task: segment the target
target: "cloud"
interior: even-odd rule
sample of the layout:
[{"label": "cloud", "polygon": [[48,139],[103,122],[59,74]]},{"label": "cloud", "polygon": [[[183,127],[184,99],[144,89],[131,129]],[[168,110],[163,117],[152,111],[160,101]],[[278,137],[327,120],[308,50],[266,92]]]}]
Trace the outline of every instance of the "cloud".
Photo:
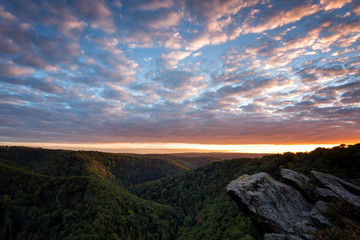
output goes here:
[{"label": "cloud", "polygon": [[354,6],[352,10],[352,11],[358,15],[360,15],[360,4],[354,4]]},{"label": "cloud", "polygon": [[152,17],[150,21],[147,21],[147,26],[154,29],[166,29],[177,25],[179,22],[181,16],[178,13],[174,12],[168,12],[163,16],[160,14],[159,16],[158,13],[156,18]]},{"label": "cloud", "polygon": [[93,64],[95,63],[97,64],[93,67],[100,76],[98,77],[103,81],[111,81],[118,82],[126,85],[132,82],[136,81],[135,72],[138,68],[138,63],[131,59],[127,57],[123,50],[117,46],[120,44],[117,38],[109,38],[91,37],[87,37],[88,43],[97,51],[93,51],[97,54],[89,54],[86,56],[92,56],[92,58],[97,60],[89,62]]},{"label": "cloud", "polygon": [[276,10],[266,15],[259,20],[259,23],[254,26],[251,25],[247,22],[251,23],[251,19],[245,20],[246,24],[243,28],[242,32],[247,33],[260,33],[265,31],[270,30],[292,23],[296,22],[307,16],[311,15],[317,12],[321,9],[319,5],[311,5],[307,3],[295,7],[288,11],[284,10],[276,11]]},{"label": "cloud", "polygon": [[352,0],[320,0],[320,4],[322,4],[324,9],[327,11],[334,10],[332,9],[337,9],[341,8],[345,5],[349,3],[351,3]]},{"label": "cloud", "polygon": [[168,70],[161,74],[161,76],[154,79],[155,82],[159,82],[165,87],[171,89],[182,88],[189,85],[190,82],[193,76],[194,75],[189,72],[182,71],[176,70]]},{"label": "cloud", "polygon": [[344,104],[356,104],[360,102],[360,87],[358,86],[357,88],[351,89],[347,89],[347,91],[343,92],[340,97],[341,97],[341,103]]},{"label": "cloud", "polygon": [[227,42],[231,38],[227,32],[229,27],[234,21],[231,16],[238,14],[243,9],[254,5],[258,3],[258,0],[248,1],[238,1],[228,0],[226,1],[190,1],[186,2],[187,11],[188,11],[190,15],[190,21],[198,22],[204,25],[203,30],[199,32],[196,36],[190,38],[189,45],[185,48],[188,50],[195,51],[205,46],[210,45],[216,45],[221,44]]},{"label": "cloud", "polygon": [[58,16],[56,16],[57,10],[53,8],[53,15],[50,17],[44,19],[44,23],[48,24],[51,26],[57,26],[60,32],[65,35],[73,38],[76,37],[88,26],[86,22],[79,20],[70,13],[70,9],[67,9],[64,15]]},{"label": "cloud", "polygon": [[165,39],[164,46],[165,48],[174,49],[179,49],[183,47],[184,43],[184,41],[178,32],[174,33],[172,37],[171,37],[166,40]]},{"label": "cloud", "polygon": [[197,57],[201,55],[202,53],[203,52],[199,51],[192,54],[193,57]]},{"label": "cloud", "polygon": [[118,39],[132,48],[164,47],[170,49],[179,49],[183,48],[186,41],[183,37],[183,26],[181,25],[185,19],[185,14],[182,8],[182,4],[180,1],[176,2],[168,1],[135,1],[130,4],[129,2],[124,5],[125,10],[124,13],[119,20],[121,23],[118,27],[119,34]]},{"label": "cloud", "polygon": [[[16,88],[20,89],[14,96],[20,94],[23,99],[23,100],[34,101],[34,98],[27,96],[26,98],[26,94],[33,93],[37,91],[41,91],[45,93],[52,94],[64,94],[64,90],[62,86],[57,83],[51,78],[40,78],[28,77],[24,75],[15,75],[7,77],[2,76],[0,79],[0,83],[1,82],[8,84],[12,87],[16,87],[16,85],[21,86]],[[20,92],[23,91],[25,92]]]},{"label": "cloud", "polygon": [[195,51],[205,46],[211,44],[210,35],[206,33],[203,33],[203,34],[196,37],[190,40],[190,41],[186,49],[191,51]]},{"label": "cloud", "polygon": [[1,62],[0,60],[0,74],[3,76],[27,76],[35,72],[34,71],[31,68],[21,67],[18,66],[12,62]]},{"label": "cloud", "polygon": [[260,1],[256,0],[252,0],[246,1],[239,0],[211,1],[206,1],[198,0],[192,1],[188,0],[190,1],[186,1],[186,6],[189,12],[199,18],[196,20],[216,20],[222,17],[230,16],[236,14],[242,9],[256,4]]},{"label": "cloud", "polygon": [[9,12],[6,11],[3,6],[0,5],[0,18],[7,20],[8,20],[12,21],[17,20],[15,16],[14,16]]},{"label": "cloud", "polygon": [[115,100],[121,102],[122,104],[127,103],[129,103],[132,98],[131,94],[127,91],[122,88],[122,87],[112,84],[107,84],[109,85],[105,87],[102,93],[103,98],[107,99],[108,100]]},{"label": "cloud", "polygon": [[60,86],[54,82],[54,80],[50,78],[48,78],[38,79],[32,78],[27,80],[28,84],[34,89],[40,90],[47,93],[56,94],[62,94],[64,91],[64,89]]},{"label": "cloud", "polygon": [[43,58],[37,57],[39,56],[29,55],[22,55],[14,59],[15,62],[20,64],[34,68],[36,68],[49,71],[57,71],[59,68],[50,64],[46,63]]},{"label": "cloud", "polygon": [[176,68],[176,66],[178,63],[180,61],[184,59],[190,55],[192,53],[189,51],[173,51],[167,54],[162,54],[161,57],[162,61],[164,61],[165,65],[170,68]]},{"label": "cloud", "polygon": [[89,1],[85,0],[75,0],[70,2],[80,16],[82,16],[85,20],[89,21],[92,28],[101,30],[108,33],[114,33],[116,29],[115,24],[113,20],[113,16],[112,12],[105,2],[101,0],[93,0]]},{"label": "cloud", "polygon": [[163,8],[169,8],[173,6],[174,2],[173,0],[151,0],[153,1],[148,1],[139,4],[139,8],[142,10],[157,10]]},{"label": "cloud", "polygon": [[9,20],[5,18],[5,21],[1,21],[1,25],[0,32],[2,37],[5,37],[13,42],[13,43],[20,44],[23,46],[29,44],[35,37],[32,26],[30,24],[26,23],[22,23],[17,19],[14,17]]},{"label": "cloud", "polygon": [[6,38],[0,36],[0,53],[10,54],[14,54],[20,51],[20,50],[19,46],[10,39],[6,39]]},{"label": "cloud", "polygon": [[0,4],[0,116],[2,139],[20,140],[65,141],[79,142],[84,141],[104,142],[121,141],[150,141],[214,143],[302,143],[359,139],[359,83],[358,78],[360,74],[358,3],[347,1],[247,1],[230,0],[192,1],[140,0],[115,2],[102,0],[48,1],[34,0],[28,1],[12,0]]}]

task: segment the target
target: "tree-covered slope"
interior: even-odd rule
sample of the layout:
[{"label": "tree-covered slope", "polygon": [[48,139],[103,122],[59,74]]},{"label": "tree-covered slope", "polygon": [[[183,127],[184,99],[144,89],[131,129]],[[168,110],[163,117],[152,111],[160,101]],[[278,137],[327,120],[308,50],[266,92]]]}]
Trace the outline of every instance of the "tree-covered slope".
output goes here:
[{"label": "tree-covered slope", "polygon": [[0,223],[0,239],[175,239],[177,228],[182,219],[181,213],[172,207],[159,204],[139,198],[131,194],[125,189],[114,183],[97,177],[85,176],[79,176],[57,177],[38,174],[28,170],[18,168],[4,163],[0,163]]},{"label": "tree-covered slope", "polygon": [[96,152],[53,150],[21,147],[0,147],[0,239],[175,239],[178,225],[182,223],[183,218],[182,213],[172,207],[163,205],[139,198],[129,193],[124,187],[130,185],[164,177],[184,171],[185,168],[170,160],[121,154],[116,154]]},{"label": "tree-covered slope", "polygon": [[204,166],[214,161],[220,161],[229,159],[248,158],[258,158],[263,156],[267,154],[244,153],[235,153],[213,152],[209,152],[207,153],[186,153],[164,154],[147,154],[144,156],[156,157],[168,159],[170,159],[190,169],[196,169],[196,168]]},{"label": "tree-covered slope", "polygon": [[[254,159],[237,159],[214,162],[203,167],[187,171],[181,166],[169,160],[120,154],[111,154],[95,152],[52,150],[12,147],[0,147],[0,239],[235,239],[261,239],[250,220],[225,193],[226,186],[233,180],[244,174],[252,174],[263,171],[267,172],[276,179],[280,179],[280,168],[285,167],[298,171],[309,176],[311,170],[326,172],[347,179],[360,179],[360,144],[349,146],[341,146],[330,149],[320,148],[308,153],[290,153],[270,155]],[[350,219],[352,223],[359,221],[358,217],[351,219],[345,216],[346,222]]]},{"label": "tree-covered slope", "polygon": [[0,160],[10,163],[19,167],[24,167],[41,174],[52,176],[96,176],[114,179],[120,181],[125,185],[140,183],[169,176],[186,170],[187,168],[171,160],[166,159],[138,156],[127,154],[118,154],[89,151],[75,151],[53,150],[37,148],[19,147],[10,147],[2,146],[0,149]]},{"label": "tree-covered slope", "polygon": [[138,185],[132,189],[132,192],[143,198],[180,208],[185,213],[184,225],[179,229],[178,239],[250,239],[259,237],[253,227],[249,220],[225,194],[225,187],[233,180],[244,174],[253,174],[259,172],[266,172],[280,180],[280,170],[283,166],[303,173],[309,175],[311,170],[315,170],[330,173],[342,178],[360,179],[360,144],[345,147],[344,146],[335,147],[331,149],[320,148],[308,153],[290,153],[270,155],[257,159],[241,159],[227,160],[220,162],[214,162],[204,167],[182,173],[178,175],[159,180]]}]

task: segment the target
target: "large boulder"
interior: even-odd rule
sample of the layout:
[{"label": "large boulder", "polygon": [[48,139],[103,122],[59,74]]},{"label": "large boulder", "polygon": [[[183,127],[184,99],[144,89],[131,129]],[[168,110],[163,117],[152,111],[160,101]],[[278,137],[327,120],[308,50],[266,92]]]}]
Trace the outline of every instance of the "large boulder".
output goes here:
[{"label": "large boulder", "polygon": [[311,233],[323,228],[331,227],[334,225],[322,214],[327,211],[328,202],[336,201],[342,199],[360,208],[360,187],[332,175],[314,171],[311,172],[321,185],[317,187],[305,176],[292,170],[282,168],[281,172],[282,178],[286,184],[274,180],[271,176],[266,173],[260,173],[252,175],[244,175],[233,181],[227,186],[227,192],[236,202],[251,218],[255,226],[264,233],[264,240],[285,240],[312,239]]},{"label": "large boulder", "polygon": [[304,199],[300,193],[293,188],[287,185],[277,181],[272,178],[266,173],[259,173],[250,176],[248,175],[244,175],[230,183],[227,188],[227,192],[238,204],[244,210],[248,213],[253,220],[264,233],[276,233],[284,235],[290,235],[294,237],[301,237],[306,238],[307,234],[319,230],[311,216],[315,213],[312,214],[313,206]]},{"label": "large boulder", "polygon": [[[320,172],[315,171],[311,171],[311,172],[315,178],[319,180],[321,184],[323,184],[326,188],[330,189],[333,193],[328,192],[328,195],[337,195],[337,197],[342,199],[357,207],[360,207],[360,197],[358,196],[360,193],[360,187],[357,186],[344,180],[332,175]],[[323,196],[326,191],[317,189],[319,195],[320,191]]]},{"label": "large boulder", "polygon": [[293,187],[300,192],[303,196],[305,198],[311,202],[314,203],[316,200],[315,187],[306,176],[292,170],[283,168],[280,172],[283,180],[285,183]]}]

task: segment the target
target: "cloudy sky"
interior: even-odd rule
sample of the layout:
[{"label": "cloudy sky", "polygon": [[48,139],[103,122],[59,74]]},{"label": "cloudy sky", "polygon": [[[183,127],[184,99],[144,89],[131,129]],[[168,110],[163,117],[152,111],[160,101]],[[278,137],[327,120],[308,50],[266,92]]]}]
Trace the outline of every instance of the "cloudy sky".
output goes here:
[{"label": "cloudy sky", "polygon": [[104,0],[6,0],[0,2],[0,141],[14,143],[62,143],[71,144],[158,143],[216,144],[335,144],[360,142],[360,2],[356,0],[155,0],[148,1],[132,0],[108,1]]}]

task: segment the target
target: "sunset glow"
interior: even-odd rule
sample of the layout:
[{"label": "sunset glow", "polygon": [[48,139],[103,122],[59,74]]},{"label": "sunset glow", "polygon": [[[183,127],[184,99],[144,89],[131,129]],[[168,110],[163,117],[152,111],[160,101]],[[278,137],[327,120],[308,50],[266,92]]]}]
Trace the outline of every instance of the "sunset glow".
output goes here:
[{"label": "sunset glow", "polygon": [[123,143],[101,144],[77,144],[55,143],[28,143],[24,142],[16,143],[10,142],[12,143],[0,143],[0,145],[13,145],[35,147],[43,147],[53,149],[85,150],[93,150],[117,153],[138,153],[142,154],[151,153],[174,153],[197,152],[227,152],[250,153],[273,153],[296,152],[302,152],[311,151],[318,147],[322,147],[329,148],[335,146],[330,144],[322,145],[273,145],[269,144],[253,145],[225,145],[203,144],[172,143]]},{"label": "sunset glow", "polygon": [[330,146],[360,142],[360,2],[353,0],[268,1],[254,0],[114,0],[80,0],[68,1],[46,0],[6,0],[0,2],[0,141],[10,144],[93,150],[142,152],[147,151],[221,151],[260,152],[309,151],[318,146]]}]

